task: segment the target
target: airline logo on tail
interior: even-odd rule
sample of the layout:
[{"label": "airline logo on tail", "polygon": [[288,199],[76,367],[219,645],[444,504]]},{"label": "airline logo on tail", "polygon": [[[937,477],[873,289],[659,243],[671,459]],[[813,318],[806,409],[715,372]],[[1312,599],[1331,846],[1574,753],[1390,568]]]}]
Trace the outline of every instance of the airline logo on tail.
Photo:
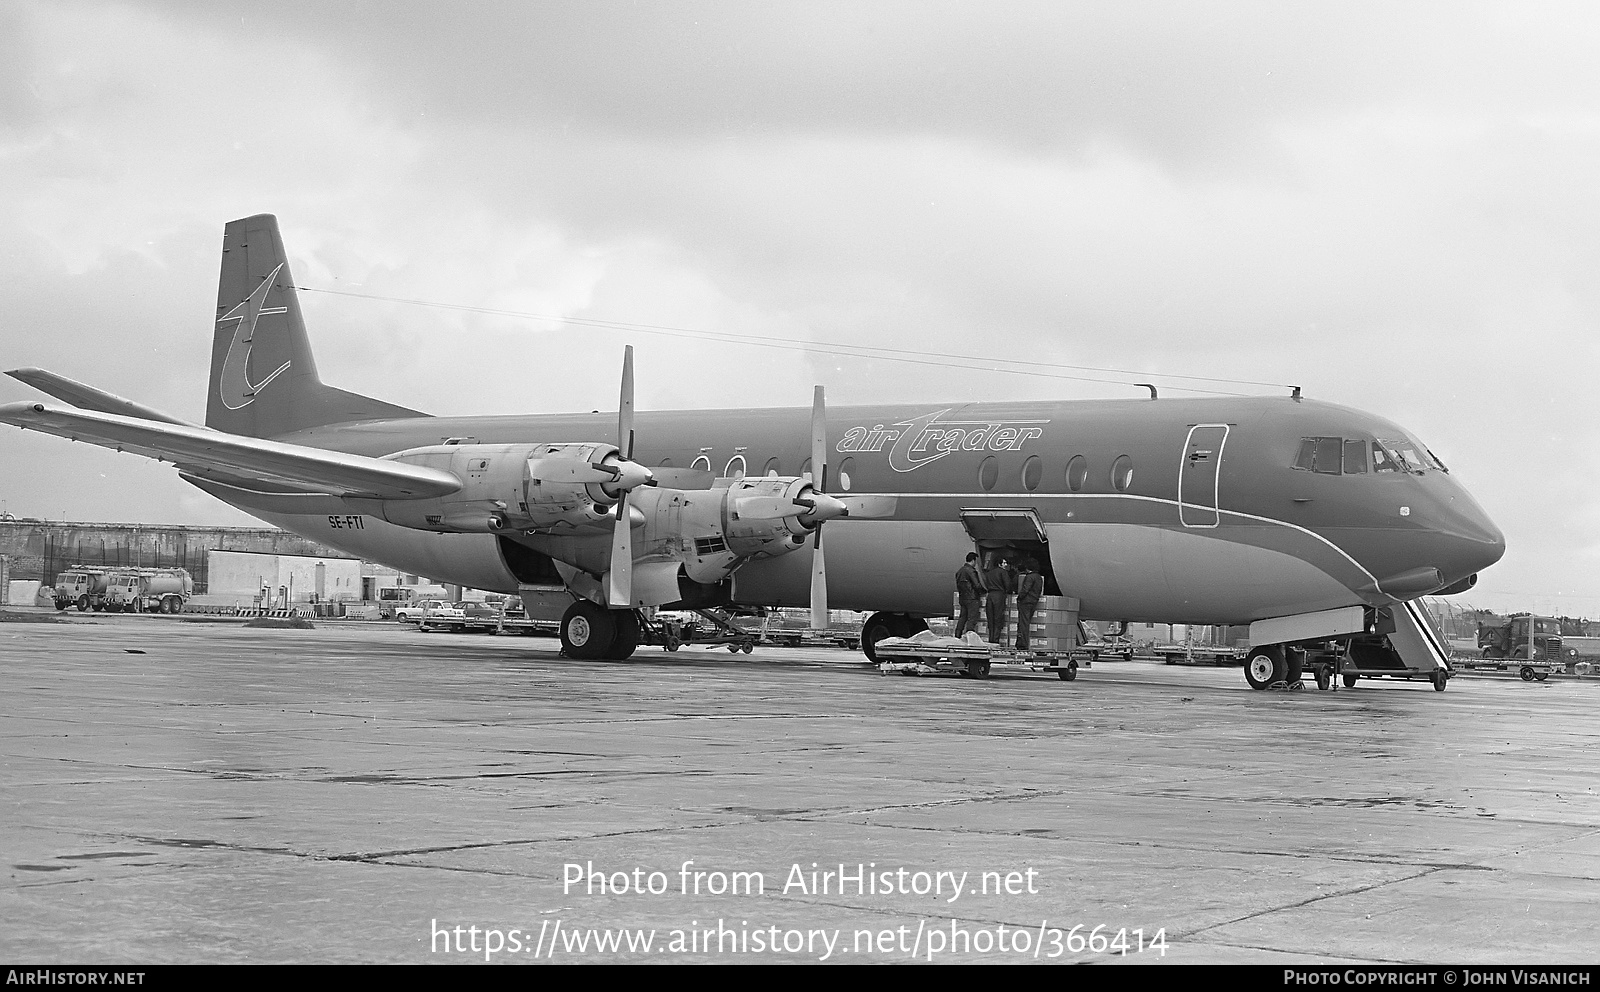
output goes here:
[{"label": "airline logo on tail", "polygon": [[252,294],[217,321],[219,327],[230,321],[237,321],[219,378],[219,395],[225,407],[230,410],[239,410],[253,402],[259,392],[289,368],[292,362],[287,361],[261,381],[253,384],[248,380],[247,369],[257,322],[262,315],[287,313],[287,307],[264,307],[265,300],[283,266],[281,262]]}]

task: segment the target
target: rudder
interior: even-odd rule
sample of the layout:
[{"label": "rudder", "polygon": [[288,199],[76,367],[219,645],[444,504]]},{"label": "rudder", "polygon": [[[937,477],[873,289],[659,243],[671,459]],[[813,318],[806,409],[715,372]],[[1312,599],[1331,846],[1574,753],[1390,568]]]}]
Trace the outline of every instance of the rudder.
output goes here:
[{"label": "rudder", "polygon": [[206,418],[206,426],[229,433],[266,438],[331,423],[426,416],[419,412],[328,386],[320,381],[275,216],[264,213],[227,223],[224,234]]}]

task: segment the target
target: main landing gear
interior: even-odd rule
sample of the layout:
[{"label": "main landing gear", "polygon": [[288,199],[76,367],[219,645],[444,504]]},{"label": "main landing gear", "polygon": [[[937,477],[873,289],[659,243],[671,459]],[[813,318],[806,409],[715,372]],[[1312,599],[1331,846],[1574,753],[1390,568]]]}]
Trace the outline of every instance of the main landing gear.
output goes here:
[{"label": "main landing gear", "polygon": [[863,626],[861,638],[861,649],[871,663],[877,664],[878,660],[875,649],[877,642],[889,637],[907,638],[928,629],[926,622],[923,618],[902,613],[879,612],[870,616]]},{"label": "main landing gear", "polygon": [[564,653],[573,658],[588,660],[596,659],[623,660],[631,656],[639,643],[641,631],[638,613],[633,610],[611,610],[581,599],[568,608],[561,621],[560,636]]}]

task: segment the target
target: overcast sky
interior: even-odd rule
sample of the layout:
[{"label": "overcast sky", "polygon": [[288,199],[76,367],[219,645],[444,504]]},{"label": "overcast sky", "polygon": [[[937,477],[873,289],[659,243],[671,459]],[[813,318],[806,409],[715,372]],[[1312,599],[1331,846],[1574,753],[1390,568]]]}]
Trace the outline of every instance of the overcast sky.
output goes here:
[{"label": "overcast sky", "polygon": [[[986,355],[1142,371],[1117,382],[1180,374],[1303,385],[1308,396],[1362,408],[1406,425],[1445,460],[1507,534],[1508,551],[1465,602],[1600,617],[1600,335],[1600,6],[1587,3],[980,3],[892,2],[112,3],[0,0],[0,345],[5,369],[35,364],[200,421],[223,223],[256,212],[277,213],[301,286],[575,318],[973,355],[970,369],[941,369],[307,293],[301,299],[325,381],[437,414],[551,412],[614,407],[622,344],[636,344],[640,409],[806,404],[817,381],[835,403],[1139,395],[1128,386],[985,371]],[[12,514],[117,521],[249,523],[251,519],[179,482],[170,467],[0,426],[0,500]],[[0,403],[39,396],[4,378]]]}]

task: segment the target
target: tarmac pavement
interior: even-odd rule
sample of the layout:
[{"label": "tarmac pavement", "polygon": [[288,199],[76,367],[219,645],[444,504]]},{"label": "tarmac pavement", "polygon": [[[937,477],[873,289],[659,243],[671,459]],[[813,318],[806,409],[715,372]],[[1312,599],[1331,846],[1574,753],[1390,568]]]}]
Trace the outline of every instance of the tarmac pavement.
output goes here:
[{"label": "tarmac pavement", "polygon": [[68,615],[63,623],[0,623],[1,959],[35,964],[296,962],[795,961],[1593,963],[1600,910],[1600,797],[1595,792],[1596,682],[1457,678],[1443,694],[1422,682],[1363,682],[1350,691],[1251,692],[1237,670],[1102,662],[1068,684],[1050,676],[884,678],[845,650],[757,648],[755,654],[645,648],[626,662],[572,662],[547,638],[422,633],[387,623],[318,623],[317,630],[277,630],[167,617]]}]

